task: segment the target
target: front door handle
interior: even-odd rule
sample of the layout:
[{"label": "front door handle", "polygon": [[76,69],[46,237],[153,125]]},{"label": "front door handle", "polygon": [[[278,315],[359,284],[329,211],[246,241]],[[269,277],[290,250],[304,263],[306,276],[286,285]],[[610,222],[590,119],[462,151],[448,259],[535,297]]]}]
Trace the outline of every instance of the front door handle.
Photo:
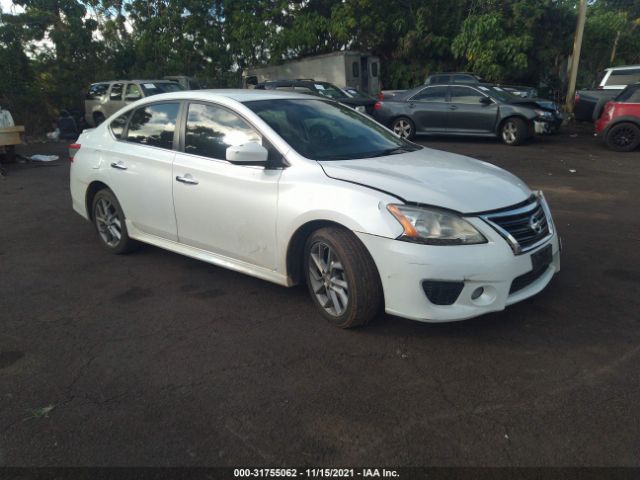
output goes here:
[{"label": "front door handle", "polygon": [[449,108],[451,110],[456,110],[459,108],[455,105],[450,105]]},{"label": "front door handle", "polygon": [[127,167],[121,162],[114,162],[110,164],[111,167],[116,169],[123,170],[127,170]]},{"label": "front door handle", "polygon": [[191,177],[190,175],[185,175],[187,176],[176,176],[176,181],[187,184],[193,185],[197,185],[199,182]]}]

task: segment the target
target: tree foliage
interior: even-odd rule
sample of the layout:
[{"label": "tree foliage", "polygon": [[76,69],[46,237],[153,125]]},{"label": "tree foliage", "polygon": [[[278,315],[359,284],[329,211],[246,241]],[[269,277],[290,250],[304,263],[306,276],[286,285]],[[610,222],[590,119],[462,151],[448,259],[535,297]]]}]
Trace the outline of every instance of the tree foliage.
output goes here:
[{"label": "tree foliage", "polygon": [[[46,128],[45,119],[54,117],[60,108],[82,108],[83,95],[89,83],[117,78],[160,77],[171,74],[192,75],[212,87],[238,86],[242,69],[252,65],[281,62],[293,58],[347,49],[369,51],[381,57],[384,88],[407,88],[421,83],[428,74],[438,71],[471,70],[490,80],[534,84],[543,82],[559,90],[565,85],[567,60],[571,56],[578,0],[352,0],[15,0],[12,11],[0,13],[0,58],[4,74],[0,76],[0,102],[9,102],[17,118]],[[590,0],[578,84],[591,84],[605,67],[613,65],[640,63],[640,0]]]}]

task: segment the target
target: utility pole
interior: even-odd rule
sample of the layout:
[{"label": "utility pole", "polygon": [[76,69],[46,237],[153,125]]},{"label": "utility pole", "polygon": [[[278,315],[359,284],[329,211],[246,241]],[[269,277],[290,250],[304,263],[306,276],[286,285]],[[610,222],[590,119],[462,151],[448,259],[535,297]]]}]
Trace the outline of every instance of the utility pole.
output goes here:
[{"label": "utility pole", "polygon": [[573,52],[570,65],[569,80],[569,84],[565,104],[565,109],[567,113],[572,113],[574,108],[574,102],[576,82],[582,43],[586,16],[587,4],[587,0],[580,0],[577,24],[574,40]]}]

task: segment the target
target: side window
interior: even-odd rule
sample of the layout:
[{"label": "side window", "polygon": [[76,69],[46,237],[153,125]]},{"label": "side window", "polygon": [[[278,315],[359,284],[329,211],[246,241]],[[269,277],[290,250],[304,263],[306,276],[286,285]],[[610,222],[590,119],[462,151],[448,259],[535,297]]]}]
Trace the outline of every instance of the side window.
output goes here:
[{"label": "side window", "polygon": [[359,77],[359,75],[360,67],[359,62],[355,61],[352,64],[352,71],[353,77]]},{"label": "side window", "polygon": [[278,86],[273,89],[278,90],[293,91],[294,89],[294,87],[290,85],[285,85],[283,86]]},{"label": "side window", "polygon": [[451,103],[472,104],[479,104],[481,99],[485,96],[475,90],[471,88],[465,87],[451,87]]},{"label": "side window", "polygon": [[472,84],[477,83],[477,80],[473,77],[470,75],[458,74],[453,76],[453,83],[462,84]]},{"label": "side window", "polygon": [[378,75],[378,64],[379,63],[375,62],[371,64],[371,73],[373,77],[377,77]]},{"label": "side window", "polygon": [[130,111],[113,120],[110,124],[110,128],[112,132],[117,139],[121,139],[126,125],[131,112]]},{"label": "side window", "polygon": [[630,103],[640,103],[640,86],[633,87],[628,87],[616,97],[615,101],[619,102]]},{"label": "side window", "polygon": [[449,83],[450,79],[450,75],[435,75],[430,82],[430,84],[444,84]]},{"label": "side window", "polygon": [[423,102],[446,102],[447,86],[436,86],[434,87],[428,87],[424,89],[412,98],[412,100]]},{"label": "side window", "polygon": [[139,143],[144,145],[158,147],[172,150],[175,127],[179,108],[179,103],[167,103],[165,104],[155,104],[139,108],[134,112],[129,123],[126,140],[130,142]]},{"label": "side window", "polygon": [[310,88],[311,87],[301,86],[297,86],[293,87],[293,90],[305,93],[312,93],[315,91]]},{"label": "side window", "polygon": [[210,158],[226,160],[226,149],[230,146],[253,142],[261,143],[261,137],[252,127],[236,114],[218,106],[191,103],[189,107],[186,126],[185,147],[185,152]]},{"label": "side window", "polygon": [[110,92],[109,99],[115,101],[122,100],[123,87],[123,83],[116,83],[118,84],[113,84]]},{"label": "side window", "polygon": [[109,84],[101,83],[103,84],[95,84],[91,85],[88,92],[87,91],[86,99],[90,100],[94,99],[98,99],[104,96],[107,92]]},{"label": "side window", "polygon": [[136,100],[142,98],[142,93],[140,88],[137,84],[133,84],[131,83],[127,85],[125,95],[125,100],[129,100],[131,101]]},{"label": "side window", "polygon": [[625,70],[613,70],[610,75],[606,83],[607,86],[612,85],[628,85],[640,81],[640,69],[627,69]]}]

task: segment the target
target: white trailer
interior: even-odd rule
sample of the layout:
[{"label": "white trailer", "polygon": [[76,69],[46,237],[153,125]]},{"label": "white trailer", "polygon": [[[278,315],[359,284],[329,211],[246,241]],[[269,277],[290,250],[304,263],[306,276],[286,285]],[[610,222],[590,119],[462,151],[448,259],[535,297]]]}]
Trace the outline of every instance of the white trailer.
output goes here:
[{"label": "white trailer", "polygon": [[258,83],[275,80],[310,79],[329,82],[341,87],[352,87],[373,95],[377,94],[380,90],[380,65],[379,58],[367,53],[352,51],[340,51],[301,59],[288,61],[282,64],[245,69],[243,76],[243,88],[250,88]]}]

